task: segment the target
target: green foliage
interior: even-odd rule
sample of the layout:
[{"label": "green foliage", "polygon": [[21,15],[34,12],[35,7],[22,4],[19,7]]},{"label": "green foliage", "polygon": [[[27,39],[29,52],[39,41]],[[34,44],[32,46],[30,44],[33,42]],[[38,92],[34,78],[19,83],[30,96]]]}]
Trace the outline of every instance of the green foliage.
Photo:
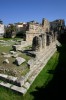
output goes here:
[{"label": "green foliage", "polygon": [[16,37],[24,38],[25,40],[26,36],[26,31],[24,30],[21,31],[16,34]]},{"label": "green foliage", "polygon": [[4,37],[9,38],[10,38],[14,35],[16,31],[16,27],[12,24],[9,25],[11,26],[6,27],[6,32],[4,36]]},{"label": "green foliage", "polygon": [[0,100],[23,100],[21,98],[22,96],[20,94],[16,93],[13,92],[15,91],[11,91],[11,90],[6,88],[0,87]]}]

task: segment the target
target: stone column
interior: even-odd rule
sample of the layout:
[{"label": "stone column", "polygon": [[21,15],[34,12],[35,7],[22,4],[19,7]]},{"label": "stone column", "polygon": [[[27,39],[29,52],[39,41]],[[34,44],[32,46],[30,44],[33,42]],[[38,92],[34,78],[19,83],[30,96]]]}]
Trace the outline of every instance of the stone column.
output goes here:
[{"label": "stone column", "polygon": [[51,30],[50,34],[52,37],[52,42],[54,42],[54,32],[52,31]]},{"label": "stone column", "polygon": [[57,32],[54,32],[53,35],[54,38],[53,39],[54,43],[57,39]]},{"label": "stone column", "polygon": [[46,48],[46,33],[45,33],[43,34],[42,35],[42,48]]},{"label": "stone column", "polygon": [[49,35],[49,44],[53,43],[52,42],[52,35]]},{"label": "stone column", "polygon": [[54,40],[56,41],[58,37],[57,33],[58,34],[56,31],[54,35]]}]

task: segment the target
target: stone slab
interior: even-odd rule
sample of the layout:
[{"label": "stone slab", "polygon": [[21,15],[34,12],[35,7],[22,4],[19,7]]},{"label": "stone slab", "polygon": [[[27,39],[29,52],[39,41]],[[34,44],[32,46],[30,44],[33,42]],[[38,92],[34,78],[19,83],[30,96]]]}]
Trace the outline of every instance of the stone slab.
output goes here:
[{"label": "stone slab", "polygon": [[24,85],[24,77],[21,77],[16,80],[16,84],[21,87],[22,86]]},{"label": "stone slab", "polygon": [[0,77],[7,78],[8,75],[2,74],[0,74]]},{"label": "stone slab", "polygon": [[9,83],[0,82],[0,85],[11,89],[20,93],[25,94],[27,92],[27,88],[26,90],[25,88],[16,86]]},{"label": "stone slab", "polygon": [[11,89],[21,93],[24,94],[27,92],[27,89],[26,89],[22,87],[20,87],[13,85],[11,88]]},{"label": "stone slab", "polygon": [[31,84],[28,82],[27,81],[24,85],[25,88],[28,89],[29,89],[29,88]]},{"label": "stone slab", "polygon": [[15,77],[3,74],[0,74],[0,78],[2,78],[15,82],[17,79],[17,77]]},{"label": "stone slab", "polygon": [[14,83],[17,79],[17,77],[9,76],[8,75],[7,79],[12,80]]},{"label": "stone slab", "polygon": [[5,87],[10,88],[12,84],[3,82],[0,82],[0,85]]},{"label": "stone slab", "polygon": [[21,57],[17,57],[15,61],[17,65],[21,65],[22,63],[26,61],[25,59]]}]

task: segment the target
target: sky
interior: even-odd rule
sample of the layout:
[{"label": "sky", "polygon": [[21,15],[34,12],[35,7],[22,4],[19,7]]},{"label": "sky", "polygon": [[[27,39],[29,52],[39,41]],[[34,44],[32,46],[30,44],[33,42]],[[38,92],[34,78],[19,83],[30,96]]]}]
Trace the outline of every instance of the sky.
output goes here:
[{"label": "sky", "polygon": [[11,23],[24,22],[28,22],[34,20],[40,23],[42,22],[42,18],[45,18],[49,20],[50,21],[52,21],[58,19],[64,19],[66,23],[66,0],[0,0],[0,18],[6,26],[7,24]]}]

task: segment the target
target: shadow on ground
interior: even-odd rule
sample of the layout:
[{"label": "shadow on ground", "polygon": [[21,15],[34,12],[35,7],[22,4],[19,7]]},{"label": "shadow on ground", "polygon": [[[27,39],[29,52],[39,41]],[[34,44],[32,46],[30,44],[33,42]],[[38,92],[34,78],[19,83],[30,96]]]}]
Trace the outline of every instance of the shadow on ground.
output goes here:
[{"label": "shadow on ground", "polygon": [[44,87],[43,85],[41,88],[37,87],[36,88],[37,91],[34,91],[30,94],[34,96],[34,100],[54,100],[59,99],[57,100],[63,99],[61,100],[66,100],[66,43],[65,38],[62,37],[62,42],[61,40],[62,46],[63,47],[58,47],[58,49],[57,49],[60,54],[58,64],[55,70],[53,71],[54,70],[49,70],[48,73],[53,74],[53,79]]}]

